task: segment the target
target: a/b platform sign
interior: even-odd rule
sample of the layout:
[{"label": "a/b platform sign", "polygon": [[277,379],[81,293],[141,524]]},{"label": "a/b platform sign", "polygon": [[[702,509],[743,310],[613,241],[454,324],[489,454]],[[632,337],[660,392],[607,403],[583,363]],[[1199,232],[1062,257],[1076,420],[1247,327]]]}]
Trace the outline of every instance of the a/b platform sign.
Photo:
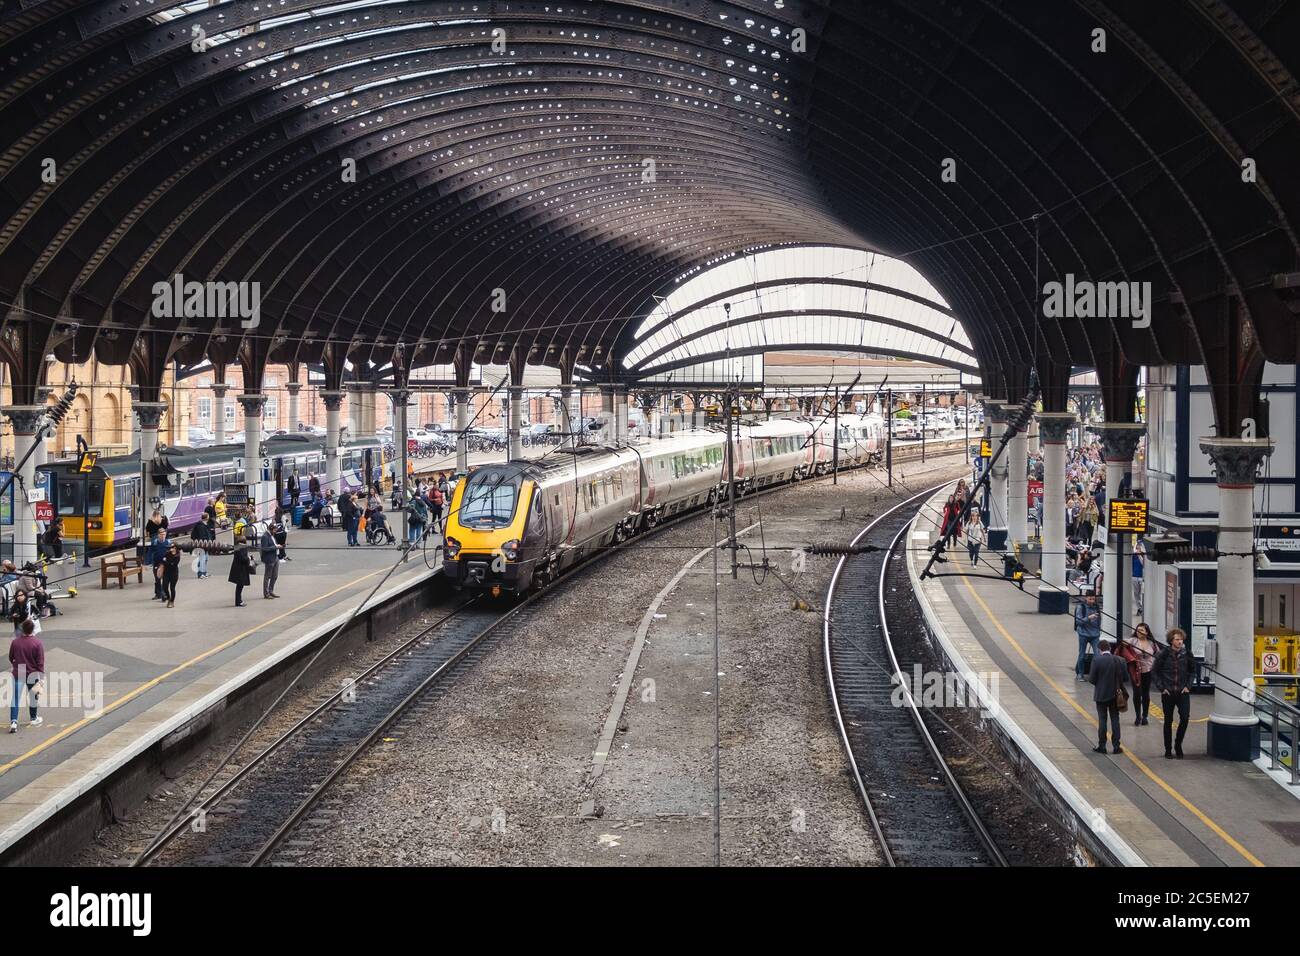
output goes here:
[{"label": "a/b platform sign", "polygon": [[1148,524],[1149,502],[1145,499],[1111,499],[1109,503],[1109,518],[1106,529],[1111,533],[1129,533],[1144,535],[1148,533]]}]

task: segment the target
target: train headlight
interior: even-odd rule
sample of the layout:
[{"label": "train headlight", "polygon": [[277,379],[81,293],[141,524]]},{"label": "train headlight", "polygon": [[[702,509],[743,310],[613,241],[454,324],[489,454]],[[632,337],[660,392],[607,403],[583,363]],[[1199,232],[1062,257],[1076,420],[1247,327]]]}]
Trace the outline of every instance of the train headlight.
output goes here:
[{"label": "train headlight", "polygon": [[517,560],[519,556],[520,544],[519,540],[515,539],[507,542],[502,545],[502,551],[507,560],[513,561]]},{"label": "train headlight", "polygon": [[444,545],[444,553],[446,558],[455,560],[461,548],[461,544],[455,539],[451,537],[446,537]]}]

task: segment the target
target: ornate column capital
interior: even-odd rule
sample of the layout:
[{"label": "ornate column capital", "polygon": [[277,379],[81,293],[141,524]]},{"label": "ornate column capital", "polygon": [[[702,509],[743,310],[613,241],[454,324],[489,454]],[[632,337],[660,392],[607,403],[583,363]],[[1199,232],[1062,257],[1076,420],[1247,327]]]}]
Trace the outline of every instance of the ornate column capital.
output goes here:
[{"label": "ornate column capital", "polygon": [[1002,402],[989,400],[984,402],[985,414],[986,418],[991,424],[1004,425],[1009,421],[1010,415],[1010,411],[1008,405]]},{"label": "ornate column capital", "polygon": [[35,435],[39,422],[45,412],[44,406],[4,406],[0,411],[11,421],[15,435]]},{"label": "ornate column capital", "polygon": [[268,397],[264,394],[260,393],[251,393],[245,392],[236,396],[237,400],[242,407],[246,418],[251,417],[260,417]]},{"label": "ornate column capital", "polygon": [[319,394],[328,411],[339,411],[346,396],[346,392],[339,390],[321,390]]},{"label": "ornate column capital", "polygon": [[412,390],[396,388],[388,391],[387,395],[395,409],[409,404],[409,400],[412,394]]},{"label": "ornate column capital", "polygon": [[1264,459],[1272,454],[1275,443],[1270,439],[1238,439],[1210,437],[1200,439],[1199,447],[1211,460],[1215,467],[1217,485],[1221,488],[1252,488],[1256,482],[1256,475]]},{"label": "ornate column capital", "polygon": [[1132,461],[1140,440],[1147,432],[1146,424],[1124,423],[1101,423],[1089,427],[1100,435],[1104,459],[1109,462],[1128,464]]},{"label": "ornate column capital", "polygon": [[149,430],[158,430],[163,416],[167,408],[166,404],[161,402],[141,402],[133,401],[132,409],[138,418],[142,429]]},{"label": "ornate column capital", "polygon": [[302,384],[295,382],[288,382],[284,387],[290,396],[296,396],[302,390]]},{"label": "ornate column capital", "polygon": [[216,398],[221,399],[225,398],[231,386],[225,383],[214,383],[211,388]]},{"label": "ornate column capital", "polygon": [[1036,415],[1039,431],[1040,442],[1047,444],[1064,444],[1070,429],[1075,425],[1076,415],[1067,412],[1063,413],[1041,412]]}]

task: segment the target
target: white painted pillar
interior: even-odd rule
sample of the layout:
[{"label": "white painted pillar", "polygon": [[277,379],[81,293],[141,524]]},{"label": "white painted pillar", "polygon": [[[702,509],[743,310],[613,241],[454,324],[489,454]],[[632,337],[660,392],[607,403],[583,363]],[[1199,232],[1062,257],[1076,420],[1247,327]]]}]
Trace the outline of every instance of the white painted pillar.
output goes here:
[{"label": "white painted pillar", "polygon": [[1039,438],[1042,446],[1044,461],[1041,572],[1042,583],[1038,590],[1038,609],[1040,613],[1053,614],[1067,613],[1069,609],[1069,596],[1066,586],[1066,520],[1065,515],[1066,439],[1075,419],[1072,413],[1039,413],[1037,417]]},{"label": "white painted pillar", "polygon": [[522,386],[510,386],[508,390],[508,452],[510,460],[523,458],[522,429],[524,391]]},{"label": "white painted pillar", "polygon": [[[1008,546],[1008,523],[1007,514],[1008,492],[1008,472],[1007,453],[1003,452],[991,469],[987,540],[988,550],[995,552],[1005,551]],[[985,416],[994,453],[996,452],[1006,425],[1008,409],[1004,403],[990,401],[985,404],[986,411]]]},{"label": "white painted pillar", "polygon": [[256,513],[259,520],[268,516],[274,511],[274,483],[263,479],[261,465],[263,414],[267,396],[260,393],[242,393],[238,397],[244,416],[244,447],[243,451],[245,479],[256,503]]},{"label": "white painted pillar", "polygon": [[469,426],[469,407],[471,399],[471,392],[467,389],[458,389],[453,393],[455,404],[455,426],[457,434],[457,475],[468,474],[468,439],[466,432]]},{"label": "white painted pillar", "polygon": [[296,382],[289,382],[285,387],[288,394],[288,420],[287,431],[291,434],[298,434],[300,424],[300,394],[302,386]]},{"label": "white painted pillar", "polygon": [[[15,478],[13,539],[14,545],[13,560],[18,567],[37,558],[37,529],[33,509],[26,504],[26,490],[34,487],[35,465],[34,460],[28,459],[19,469]],[[34,443],[38,424],[45,412],[42,406],[7,406],[0,410],[11,421],[13,434],[15,463],[21,463]]]},{"label": "white painted pillar", "polygon": [[[406,436],[408,429],[408,405],[411,394],[409,390],[398,389],[388,393],[392,404],[398,479],[394,483],[394,492],[401,490],[404,497],[405,492],[408,457],[408,447]],[[407,508],[401,507],[399,543],[404,547],[409,540],[409,520]],[[407,560],[405,551],[402,560]]]},{"label": "white painted pillar", "polygon": [[226,399],[230,386],[226,384],[217,383],[211,387],[214,394],[213,415],[213,428],[215,443],[219,445],[225,444],[227,440],[226,409]]},{"label": "white painted pillar", "polygon": [[578,445],[578,437],[577,433],[581,422],[581,411],[578,405],[580,401],[580,391],[571,385],[561,386],[561,414],[560,418],[561,426],[565,434],[564,447],[573,448]]},{"label": "white painted pillar", "polygon": [[629,414],[629,392],[621,387],[616,389],[613,395],[613,404],[615,435],[617,444],[624,445],[628,443],[629,439],[628,418]]},{"label": "white painted pillar", "polygon": [[1028,541],[1027,430],[1017,431],[1007,450],[1008,472],[1008,537],[1011,544],[1025,545]]},{"label": "white painted pillar", "polygon": [[340,493],[340,483],[341,465],[339,452],[341,424],[341,408],[346,395],[343,391],[321,390],[320,395],[326,407],[326,440],[325,445],[326,473],[321,493],[332,489],[336,495]]},{"label": "white painted pillar", "polygon": [[157,452],[160,422],[166,409],[165,403],[134,401],[133,406],[134,417],[139,421],[140,432],[139,447],[142,479],[141,512],[139,519],[139,527],[142,533],[144,525],[154,510],[161,507],[161,499],[158,486],[153,482],[152,467]]},{"label": "white painted pillar", "polygon": [[1254,489],[1257,471],[1264,458],[1272,454],[1273,444],[1269,439],[1234,439],[1204,438],[1199,445],[1215,464],[1219,494],[1216,639],[1218,660],[1214,703],[1208,726],[1208,751],[1211,756],[1226,760],[1247,761],[1256,758],[1259,748],[1259,729],[1252,705],[1255,698],[1254,669]]},{"label": "white painted pillar", "polygon": [[[1130,534],[1122,543],[1124,553],[1122,561],[1119,553],[1121,542],[1119,535],[1111,534],[1107,526],[1103,567],[1102,600],[1104,633],[1128,635],[1128,626],[1133,620],[1131,558],[1134,542]],[[1132,469],[1133,455],[1146,428],[1143,424],[1119,423],[1103,423],[1094,427],[1100,434],[1105,465],[1106,497],[1099,512],[1099,524],[1108,524],[1109,501],[1119,497],[1119,491]],[[1124,602],[1122,620],[1117,620],[1121,594]],[[1094,531],[1094,539],[1100,535]]]}]

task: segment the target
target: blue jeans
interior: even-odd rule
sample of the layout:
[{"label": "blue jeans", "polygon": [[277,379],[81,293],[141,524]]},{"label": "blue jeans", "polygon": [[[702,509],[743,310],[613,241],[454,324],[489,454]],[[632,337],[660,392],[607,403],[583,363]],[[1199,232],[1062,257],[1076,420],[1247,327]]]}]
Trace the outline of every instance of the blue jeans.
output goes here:
[{"label": "blue jeans", "polygon": [[357,536],[359,527],[359,517],[355,515],[346,520],[346,529],[347,541],[349,545],[358,545],[359,543]]},{"label": "blue jeans", "polygon": [[[10,711],[11,723],[17,722],[23,690],[25,686],[25,679],[11,674],[13,685],[13,694]],[[38,706],[36,700],[29,693],[29,715],[31,719],[36,719],[38,712]]]},{"label": "blue jeans", "polygon": [[424,525],[416,522],[408,522],[408,543],[413,545],[419,542],[423,538]]},{"label": "blue jeans", "polygon": [[207,574],[208,558],[208,554],[206,550],[200,549],[196,549],[197,553],[197,574],[202,575]]},{"label": "blue jeans", "polygon": [[1098,636],[1086,636],[1082,633],[1076,632],[1078,637],[1079,649],[1075,667],[1076,675],[1080,677],[1084,676],[1083,668],[1085,653],[1090,648],[1095,657],[1097,651]]}]

